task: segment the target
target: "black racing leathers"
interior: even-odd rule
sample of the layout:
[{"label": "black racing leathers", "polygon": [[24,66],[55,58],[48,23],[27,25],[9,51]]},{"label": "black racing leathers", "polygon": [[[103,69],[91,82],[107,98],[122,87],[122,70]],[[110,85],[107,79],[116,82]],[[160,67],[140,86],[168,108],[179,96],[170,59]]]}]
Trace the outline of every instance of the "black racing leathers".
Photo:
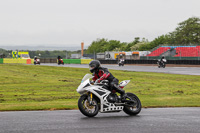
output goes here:
[{"label": "black racing leathers", "polygon": [[108,70],[108,69],[103,67],[98,67],[100,68],[93,73],[94,78],[93,76],[93,81],[99,80],[97,81],[100,82],[101,80],[105,80],[105,79],[109,81],[109,86],[112,91],[113,89],[120,93],[122,95],[124,95],[125,91],[121,89],[118,85],[119,84],[119,80],[114,77]]}]

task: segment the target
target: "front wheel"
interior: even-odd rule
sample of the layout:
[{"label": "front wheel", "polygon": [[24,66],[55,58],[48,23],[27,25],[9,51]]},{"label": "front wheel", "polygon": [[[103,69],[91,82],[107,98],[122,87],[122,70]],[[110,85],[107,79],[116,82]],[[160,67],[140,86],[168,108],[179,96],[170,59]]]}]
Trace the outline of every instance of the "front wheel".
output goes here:
[{"label": "front wheel", "polygon": [[93,97],[92,101],[92,105],[89,105],[88,97],[89,96],[85,94],[81,96],[78,101],[78,107],[81,113],[85,115],[85,116],[92,117],[96,116],[98,114],[99,108],[97,101],[97,99],[96,101]]},{"label": "front wheel", "polygon": [[167,66],[164,64],[163,67],[164,68]]},{"label": "front wheel", "polygon": [[129,103],[128,102],[129,106],[124,106],[124,107],[123,111],[127,114],[132,115],[136,115],[140,113],[142,106],[140,101],[138,97],[134,94],[130,93],[125,93],[127,94],[127,98],[125,99],[130,100],[135,102],[133,103]]}]

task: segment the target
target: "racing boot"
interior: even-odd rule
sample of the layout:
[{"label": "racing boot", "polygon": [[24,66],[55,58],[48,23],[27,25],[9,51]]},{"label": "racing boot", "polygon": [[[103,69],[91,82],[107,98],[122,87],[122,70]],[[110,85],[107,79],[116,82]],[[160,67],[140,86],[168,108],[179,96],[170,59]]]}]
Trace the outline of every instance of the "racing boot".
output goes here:
[{"label": "racing boot", "polygon": [[122,103],[126,98],[126,94],[125,91],[115,84],[113,85],[115,86],[113,86],[116,91],[117,92],[121,94],[121,99]]}]

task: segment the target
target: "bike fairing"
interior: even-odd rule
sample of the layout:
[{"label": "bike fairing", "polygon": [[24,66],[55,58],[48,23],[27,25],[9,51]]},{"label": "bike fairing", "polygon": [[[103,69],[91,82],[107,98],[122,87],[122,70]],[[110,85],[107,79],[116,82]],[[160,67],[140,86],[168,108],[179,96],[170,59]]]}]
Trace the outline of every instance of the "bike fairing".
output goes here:
[{"label": "bike fairing", "polygon": [[[124,112],[130,115],[136,115],[140,112],[141,108],[141,104],[139,98],[135,95],[131,93],[127,93],[128,96],[132,98],[128,100],[127,99],[125,103],[121,103],[116,101],[110,101],[110,96],[112,99],[112,93],[101,85],[99,84],[93,84],[95,85],[90,84],[89,78],[91,78],[90,74],[86,74],[83,79],[77,90],[77,92],[81,94],[81,96],[78,102],[78,106],[80,111],[85,115],[91,117],[95,116],[99,111],[102,112],[118,112],[122,110],[124,110]],[[123,87],[127,85],[128,84],[130,80],[126,80],[119,83],[124,86]],[[92,96],[93,94],[93,97],[90,98],[90,94]],[[115,96],[117,96],[116,93]],[[91,111],[92,109],[93,111],[93,112]]]}]

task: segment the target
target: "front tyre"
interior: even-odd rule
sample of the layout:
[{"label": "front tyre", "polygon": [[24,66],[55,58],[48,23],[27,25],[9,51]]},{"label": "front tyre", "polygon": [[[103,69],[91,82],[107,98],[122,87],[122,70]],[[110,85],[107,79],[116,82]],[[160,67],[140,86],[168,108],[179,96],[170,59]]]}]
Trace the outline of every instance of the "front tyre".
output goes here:
[{"label": "front tyre", "polygon": [[92,104],[90,107],[88,99],[88,95],[85,94],[81,96],[78,101],[78,107],[81,113],[85,115],[85,116],[92,117],[96,116],[97,115],[99,111],[99,107],[97,102],[98,101],[93,98],[92,102],[93,106]]},{"label": "front tyre", "polygon": [[142,106],[140,101],[138,97],[134,94],[130,93],[126,93],[128,97],[128,98],[125,99],[134,101],[134,103],[129,103],[128,102],[129,106],[124,106],[124,109],[123,110],[126,114],[131,115],[136,115],[140,113],[141,109]]},{"label": "front tyre", "polygon": [[167,66],[164,64],[163,67],[164,68]]}]

